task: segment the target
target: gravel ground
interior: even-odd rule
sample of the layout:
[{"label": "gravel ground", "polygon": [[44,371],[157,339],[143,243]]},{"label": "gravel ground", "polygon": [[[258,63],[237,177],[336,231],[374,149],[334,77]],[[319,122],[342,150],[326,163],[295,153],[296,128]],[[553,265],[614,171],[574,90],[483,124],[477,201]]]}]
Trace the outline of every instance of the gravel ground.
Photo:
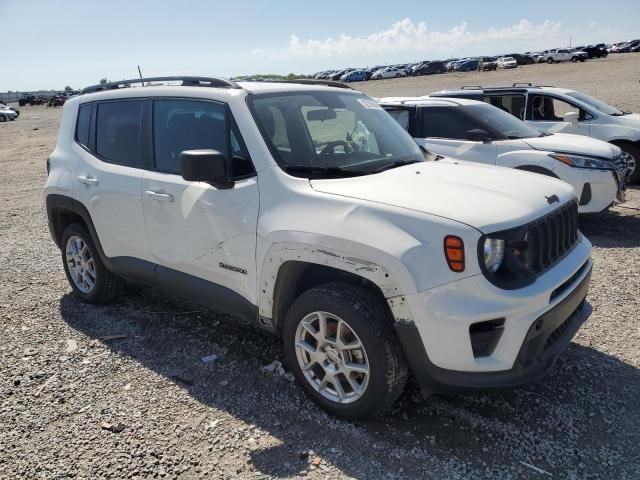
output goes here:
[{"label": "gravel ground", "polygon": [[[256,478],[273,477],[348,478],[595,478],[640,479],[640,328],[638,321],[640,278],[640,188],[629,190],[629,202],[605,214],[582,219],[582,229],[593,242],[595,267],[589,299],[595,312],[552,371],[540,384],[507,393],[461,397],[435,397],[425,402],[411,385],[391,412],[372,420],[352,424],[331,418],[306,399],[287,374],[266,371],[263,367],[284,356],[276,338],[227,323],[217,314],[151,289],[130,287],[116,304],[98,307],[83,304],[70,295],[58,251],[49,236],[41,194],[45,178],[45,159],[54,147],[60,109],[26,106],[17,122],[0,124],[0,478]],[[542,65],[516,71],[482,74],[498,81],[537,80],[580,88],[629,109],[640,111],[636,57],[621,56],[577,65]],[[438,88],[476,81],[476,73],[462,79],[457,75],[374,82],[362,86],[373,94],[426,93],[432,82]],[[219,359],[206,363],[201,358],[213,354]],[[604,64],[616,66],[613,73]]]}]

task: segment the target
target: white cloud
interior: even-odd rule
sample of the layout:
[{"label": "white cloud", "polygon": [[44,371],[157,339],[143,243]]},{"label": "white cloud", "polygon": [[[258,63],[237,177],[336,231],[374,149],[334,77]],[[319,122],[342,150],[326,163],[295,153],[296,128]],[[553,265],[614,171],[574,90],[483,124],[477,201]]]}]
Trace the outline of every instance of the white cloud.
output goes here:
[{"label": "white cloud", "polygon": [[561,23],[548,20],[536,26],[525,18],[513,26],[497,29],[492,28],[477,32],[470,31],[467,21],[444,31],[431,31],[425,21],[415,22],[407,18],[395,22],[387,29],[359,37],[342,34],[336,38],[302,40],[298,35],[291,35],[287,46],[279,49],[265,50],[253,50],[254,54],[283,58],[298,57],[320,57],[355,56],[359,55],[372,56],[392,54],[459,54],[464,50],[470,53],[481,51],[487,54],[529,45],[534,49],[537,42],[551,45],[558,41],[560,46],[568,42],[568,35]]},{"label": "white cloud", "polygon": [[535,24],[525,18],[510,26],[475,30],[469,22],[462,22],[449,29],[439,31],[430,29],[427,22],[405,18],[394,22],[387,28],[361,36],[354,36],[343,33],[333,37],[321,38],[305,38],[293,32],[286,43],[272,48],[262,48],[241,52],[219,52],[211,55],[219,65],[223,65],[234,74],[250,74],[258,72],[281,73],[307,73],[323,69],[360,65],[364,66],[382,63],[399,63],[455,56],[492,55],[515,52],[535,51],[568,46],[571,39],[573,45],[619,41],[634,33],[624,28],[612,28],[593,21],[578,25],[568,25],[561,22],[550,20]]}]

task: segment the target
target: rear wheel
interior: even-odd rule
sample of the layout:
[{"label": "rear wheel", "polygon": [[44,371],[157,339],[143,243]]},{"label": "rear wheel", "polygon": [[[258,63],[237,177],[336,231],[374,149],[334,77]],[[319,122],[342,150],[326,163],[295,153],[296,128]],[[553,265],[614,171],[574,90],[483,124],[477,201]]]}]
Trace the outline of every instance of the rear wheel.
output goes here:
[{"label": "rear wheel", "polygon": [[392,325],[392,320],[384,302],[370,292],[359,287],[344,283],[332,283],[320,286],[303,293],[292,305],[285,318],[283,328],[283,339],[286,358],[297,380],[310,398],[330,413],[341,418],[354,419],[368,417],[389,407],[402,392],[407,378],[408,369]]},{"label": "rear wheel", "polygon": [[551,58],[548,58],[547,61],[548,64],[553,64],[554,62],[555,61]]},{"label": "rear wheel", "polygon": [[1,114],[0,115],[0,122],[6,122],[7,119],[5,115]]},{"label": "rear wheel", "polygon": [[100,257],[89,232],[83,225],[73,223],[66,227],[63,233],[61,243],[63,264],[67,278],[76,296],[88,303],[106,303],[114,299],[118,294],[122,285],[122,280],[107,269]]}]

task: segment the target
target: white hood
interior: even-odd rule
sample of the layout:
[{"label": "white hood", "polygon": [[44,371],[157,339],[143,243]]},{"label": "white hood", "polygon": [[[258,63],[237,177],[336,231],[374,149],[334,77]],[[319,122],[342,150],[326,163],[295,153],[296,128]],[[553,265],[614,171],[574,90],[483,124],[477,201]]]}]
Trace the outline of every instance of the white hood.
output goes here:
[{"label": "white hood", "polygon": [[621,151],[618,147],[604,141],[580,135],[556,133],[551,135],[522,139],[526,143],[533,149],[561,153],[572,153],[610,159],[616,158],[620,155]]},{"label": "white hood", "polygon": [[[489,233],[519,226],[534,220],[570,201],[574,196],[572,187],[562,181],[546,176],[511,169],[449,159],[399,167],[377,174],[341,179],[327,179],[311,180],[312,187],[317,191],[400,207],[446,218],[472,226],[484,233]],[[550,204],[546,198],[556,194],[560,201]]]}]

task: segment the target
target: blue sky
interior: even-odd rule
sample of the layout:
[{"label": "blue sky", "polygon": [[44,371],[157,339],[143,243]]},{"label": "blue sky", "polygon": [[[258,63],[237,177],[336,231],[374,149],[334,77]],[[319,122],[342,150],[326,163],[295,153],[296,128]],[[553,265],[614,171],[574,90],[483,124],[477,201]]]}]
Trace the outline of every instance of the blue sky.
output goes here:
[{"label": "blue sky", "polygon": [[145,75],[167,74],[234,75],[254,73],[308,73],[332,67],[360,66],[479,54],[498,54],[566,46],[571,36],[574,45],[601,41],[610,42],[640,37],[640,0],[622,0],[610,3],[590,0],[564,2],[543,0],[515,4],[511,1],[480,1],[430,2],[423,0],[347,1],[327,0],[313,2],[285,0],[229,2],[197,0],[186,1],[78,0],[0,0],[0,20],[2,25],[0,91],[48,88],[60,89],[68,84],[75,88],[95,83],[103,76],[113,80],[138,76],[136,66],[140,64]]}]

